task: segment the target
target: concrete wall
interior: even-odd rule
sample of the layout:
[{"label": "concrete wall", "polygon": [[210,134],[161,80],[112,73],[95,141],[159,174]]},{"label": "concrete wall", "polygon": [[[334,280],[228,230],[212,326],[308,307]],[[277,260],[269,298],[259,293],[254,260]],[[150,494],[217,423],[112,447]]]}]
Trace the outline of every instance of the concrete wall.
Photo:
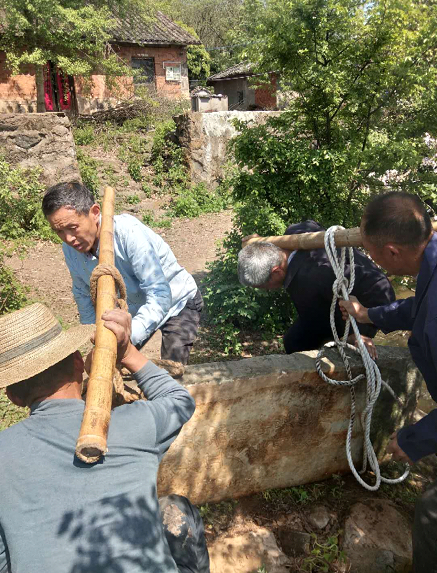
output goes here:
[{"label": "concrete wall", "polygon": [[220,97],[216,95],[201,97],[197,96],[192,96],[192,103],[191,110],[199,112],[206,113],[222,111],[228,111],[228,99],[226,95],[221,95]]},{"label": "concrete wall", "polygon": [[280,112],[255,111],[251,112],[229,111],[204,114],[197,112],[191,112],[175,117],[177,129],[176,133],[180,144],[184,148],[186,162],[189,168],[191,179],[194,183],[204,182],[209,186],[215,186],[224,175],[224,169],[227,158],[227,142],[238,133],[232,122],[235,119],[257,123],[264,123],[267,118],[280,114]]},{"label": "concrete wall", "polygon": [[[329,385],[320,379],[315,371],[315,351],[286,356],[282,355],[260,357],[238,361],[189,366],[183,378],[183,383],[196,400],[197,408],[192,420],[186,425],[164,459],[159,472],[159,494],[176,493],[186,495],[195,503],[213,502],[247,495],[272,488],[282,488],[325,479],[334,474],[349,471],[345,451],[345,442],[350,412],[350,394],[348,389]],[[373,416],[374,442],[377,452],[383,452],[390,433],[410,419],[417,403],[417,397],[422,380],[410,358],[408,349],[380,347],[378,364],[385,379],[405,403],[400,408],[387,391],[382,390]],[[335,379],[346,379],[346,373],[334,350],[330,350],[324,362],[324,368]],[[359,467],[362,453],[362,431],[358,415],[352,442],[353,455]],[[362,411],[365,401],[365,382],[357,388],[358,412]],[[354,375],[363,369],[355,358],[352,362]]]},{"label": "concrete wall", "polygon": [[63,181],[80,180],[75,148],[69,119],[61,113],[30,113],[25,115],[20,114],[0,114],[0,151],[9,163],[23,167],[33,167],[37,166],[43,169],[42,179],[47,186]]}]

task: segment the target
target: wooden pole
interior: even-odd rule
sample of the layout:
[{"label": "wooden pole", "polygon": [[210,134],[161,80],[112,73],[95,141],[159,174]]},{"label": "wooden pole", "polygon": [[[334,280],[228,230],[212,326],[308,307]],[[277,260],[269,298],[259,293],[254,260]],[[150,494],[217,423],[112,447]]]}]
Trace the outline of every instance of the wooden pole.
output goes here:
[{"label": "wooden pole", "polygon": [[[96,314],[96,330],[94,354],[87,389],[85,410],[78,440],[76,446],[76,454],[78,458],[87,463],[93,463],[99,460],[100,456],[105,454],[107,450],[107,435],[109,426],[112,400],[113,384],[113,377],[116,363],[117,349],[117,343],[115,334],[105,327],[101,317],[103,313],[116,307],[116,288],[113,276],[104,275],[98,278],[97,287]],[[111,187],[105,187],[102,209],[101,228],[99,240],[99,264],[114,264],[113,223],[115,192]]]},{"label": "wooden pole", "polygon": [[[270,242],[281,248],[288,250],[310,250],[320,248],[324,248],[324,241],[325,231],[318,231],[320,232],[305,233],[290,235],[266,237],[257,237],[249,238],[243,242],[243,247],[258,242]],[[336,247],[358,247],[363,246],[360,227],[350,229],[338,230],[335,235]],[[434,231],[437,231],[437,221],[432,221]]]}]

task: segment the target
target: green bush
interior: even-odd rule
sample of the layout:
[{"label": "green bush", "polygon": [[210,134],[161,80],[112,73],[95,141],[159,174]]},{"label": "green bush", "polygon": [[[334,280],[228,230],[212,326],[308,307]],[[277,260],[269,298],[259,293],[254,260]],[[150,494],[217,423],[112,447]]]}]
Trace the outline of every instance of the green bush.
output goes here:
[{"label": "green bush", "polygon": [[95,142],[95,134],[93,126],[89,124],[84,124],[83,126],[79,125],[73,129],[73,133],[74,141],[77,146],[81,146],[90,145]]},{"label": "green bush", "polygon": [[131,205],[137,204],[141,201],[138,195],[137,194],[133,194],[128,196],[127,195],[126,202]]},{"label": "green bush", "polygon": [[140,182],[142,179],[142,168],[143,162],[142,158],[132,154],[128,162],[128,172],[132,179],[136,182]]},{"label": "green bush", "polygon": [[41,202],[45,187],[40,181],[41,170],[39,168],[25,169],[10,166],[4,158],[0,156],[0,237],[7,239],[16,239],[31,235],[46,239],[51,239],[55,237],[43,215],[41,208]]},{"label": "green bush", "polygon": [[172,214],[176,217],[187,217],[191,218],[196,217],[203,213],[209,213],[218,212],[224,209],[226,205],[225,199],[217,192],[213,191],[209,191],[204,182],[190,188],[181,189],[179,193],[172,203],[171,208]]},{"label": "green bush", "polygon": [[81,149],[77,149],[77,156],[79,168],[83,183],[92,193],[96,199],[99,197],[99,192],[100,182],[97,169],[98,164],[96,160],[91,157]]},{"label": "green bush", "polygon": [[4,256],[0,249],[0,315],[17,310],[26,304],[27,300],[26,291],[25,287],[17,280],[12,270],[7,267],[4,263]]}]

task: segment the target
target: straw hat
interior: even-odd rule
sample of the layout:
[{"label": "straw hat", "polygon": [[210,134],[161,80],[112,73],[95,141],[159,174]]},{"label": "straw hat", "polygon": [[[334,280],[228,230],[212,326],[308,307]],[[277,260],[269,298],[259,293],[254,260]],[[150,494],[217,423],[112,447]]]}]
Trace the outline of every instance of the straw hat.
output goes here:
[{"label": "straw hat", "polygon": [[83,325],[63,331],[61,325],[48,308],[42,304],[37,303],[22,309],[0,317],[0,389],[31,377],[47,369],[67,357],[88,341],[94,329],[94,325]]}]

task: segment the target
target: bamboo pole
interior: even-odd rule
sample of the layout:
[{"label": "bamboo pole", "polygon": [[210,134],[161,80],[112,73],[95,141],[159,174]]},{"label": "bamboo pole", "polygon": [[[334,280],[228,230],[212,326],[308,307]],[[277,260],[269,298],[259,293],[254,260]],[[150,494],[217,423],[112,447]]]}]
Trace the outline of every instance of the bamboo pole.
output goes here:
[{"label": "bamboo pole", "polygon": [[[324,241],[325,231],[318,231],[320,232],[305,233],[281,236],[259,237],[250,237],[243,241],[243,247],[258,242],[270,242],[281,248],[288,250],[308,250],[324,248]],[[358,247],[363,246],[360,227],[350,229],[338,230],[335,235],[335,242],[337,247]],[[432,223],[434,231],[437,231],[437,220]]]},{"label": "bamboo pole", "polygon": [[[117,343],[115,334],[105,327],[101,317],[103,313],[116,307],[116,288],[113,276],[104,275],[98,278],[97,287],[96,314],[96,330],[94,354],[87,389],[85,409],[78,440],[76,446],[76,455],[83,461],[87,463],[95,463],[107,450],[107,435],[109,426],[112,400],[113,384],[113,377],[116,363],[117,349]],[[115,193],[111,187],[105,187],[102,209],[101,228],[99,240],[99,264],[107,264],[114,265],[113,222]]]}]

